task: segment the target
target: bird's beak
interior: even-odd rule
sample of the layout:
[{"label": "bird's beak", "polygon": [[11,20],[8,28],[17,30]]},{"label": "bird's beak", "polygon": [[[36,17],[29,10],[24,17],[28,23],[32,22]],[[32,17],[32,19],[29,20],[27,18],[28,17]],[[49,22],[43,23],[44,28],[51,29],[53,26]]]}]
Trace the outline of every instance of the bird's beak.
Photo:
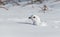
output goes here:
[{"label": "bird's beak", "polygon": [[28,18],[31,19],[31,17]]}]

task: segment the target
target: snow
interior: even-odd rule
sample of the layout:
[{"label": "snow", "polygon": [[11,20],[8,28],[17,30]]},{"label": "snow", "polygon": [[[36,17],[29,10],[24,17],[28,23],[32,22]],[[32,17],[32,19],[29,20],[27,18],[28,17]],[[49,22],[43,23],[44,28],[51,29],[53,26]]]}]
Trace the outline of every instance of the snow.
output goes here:
[{"label": "snow", "polygon": [[[60,7],[59,9],[60,4],[57,5],[57,4],[52,7],[47,4],[49,6],[49,10],[45,13],[43,13],[43,11],[38,7],[44,5],[42,4],[36,4],[28,5],[24,7],[20,6],[15,6],[13,7],[12,5],[8,4],[9,5],[4,6],[10,10],[6,10],[2,8],[0,8],[0,37],[60,37]],[[40,18],[42,22],[41,26],[38,27],[38,26],[33,25],[31,20],[28,19],[29,16],[33,14],[38,15]],[[32,8],[32,6],[33,6],[33,7]],[[54,6],[55,6],[55,7],[54,8]]]}]

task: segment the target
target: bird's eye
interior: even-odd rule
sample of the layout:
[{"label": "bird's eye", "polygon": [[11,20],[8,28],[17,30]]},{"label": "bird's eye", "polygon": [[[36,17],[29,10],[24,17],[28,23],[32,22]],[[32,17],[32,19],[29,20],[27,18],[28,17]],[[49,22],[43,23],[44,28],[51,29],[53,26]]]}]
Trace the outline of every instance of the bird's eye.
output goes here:
[{"label": "bird's eye", "polygon": [[35,18],[34,16],[33,18]]}]

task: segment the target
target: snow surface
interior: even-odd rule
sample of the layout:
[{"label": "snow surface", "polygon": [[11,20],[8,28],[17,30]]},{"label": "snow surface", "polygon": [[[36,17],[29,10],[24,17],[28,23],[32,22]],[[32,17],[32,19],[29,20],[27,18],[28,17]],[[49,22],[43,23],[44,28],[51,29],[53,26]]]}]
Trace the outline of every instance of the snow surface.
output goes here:
[{"label": "snow surface", "polygon": [[[60,4],[58,4],[60,3],[56,4],[52,6],[51,6],[47,4],[49,8],[49,9],[46,13],[42,13],[44,12],[38,7],[44,5],[42,4],[36,4],[28,5],[24,7],[20,6],[14,6],[14,7],[10,4],[6,5],[5,7],[9,9],[10,10],[6,10],[2,8],[0,8],[0,37],[60,37],[60,6],[59,8]],[[41,19],[42,22],[41,26],[37,26],[33,25],[31,20],[28,19],[29,16],[33,14],[36,15],[38,15]]]}]

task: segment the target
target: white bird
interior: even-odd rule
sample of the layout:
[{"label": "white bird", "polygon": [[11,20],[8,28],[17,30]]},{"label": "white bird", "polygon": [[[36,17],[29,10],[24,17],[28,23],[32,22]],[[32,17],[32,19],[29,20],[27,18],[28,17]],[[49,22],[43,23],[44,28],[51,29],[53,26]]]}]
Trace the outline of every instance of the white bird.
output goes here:
[{"label": "white bird", "polygon": [[35,25],[40,25],[41,24],[41,20],[40,20],[39,16],[35,15],[32,15],[28,18],[32,20],[34,26]]}]

